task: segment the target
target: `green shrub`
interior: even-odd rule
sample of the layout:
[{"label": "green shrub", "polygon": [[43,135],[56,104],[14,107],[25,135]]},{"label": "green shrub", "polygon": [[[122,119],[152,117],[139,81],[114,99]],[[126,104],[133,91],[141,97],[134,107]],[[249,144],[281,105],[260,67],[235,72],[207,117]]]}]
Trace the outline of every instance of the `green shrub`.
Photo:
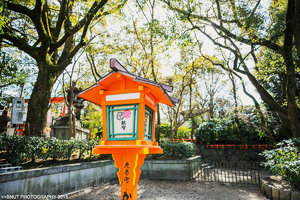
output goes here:
[{"label": "green shrub", "polygon": [[237,123],[234,117],[232,115],[231,117],[222,119],[215,119],[201,120],[195,133],[196,139],[203,142],[207,144],[223,143],[236,144],[248,144],[267,143],[266,137],[261,134],[261,132],[253,126],[243,119],[239,118]]},{"label": "green shrub", "polygon": [[[190,138],[191,129],[190,128],[185,126],[186,125],[181,125],[183,126],[179,127],[177,132],[174,136],[174,139],[179,139],[183,138],[186,139]],[[161,123],[160,130],[160,136],[163,140],[164,139],[170,138],[171,129],[171,125],[167,123]]]},{"label": "green shrub", "polygon": [[63,140],[52,137],[53,138],[43,137],[36,137],[20,136],[16,135],[12,136],[2,135],[0,137],[0,143],[1,147],[4,151],[4,156],[6,159],[6,161],[14,165],[19,165],[23,163],[26,159],[30,159],[34,162],[36,159],[40,159],[47,160],[51,158],[55,160],[61,159],[65,160],[66,159],[70,160],[73,154],[79,153],[79,159],[86,153],[88,153],[88,157],[92,157],[92,148],[98,143],[95,139],[87,140],[76,140],[78,139]]},{"label": "green shrub", "polygon": [[276,175],[280,175],[282,176],[288,181],[293,184],[296,188],[300,189],[300,138],[292,138],[294,139],[284,140],[276,145],[276,148],[272,150],[268,150],[264,151],[261,155],[265,157],[266,161],[262,163],[265,167],[269,168],[272,174]]},{"label": "green shrub", "polygon": [[43,137],[23,137],[24,143],[26,144],[25,148],[26,156],[27,158],[31,158],[32,162],[35,162],[36,157],[37,158],[41,158],[42,156],[42,147],[44,139]]},{"label": "green shrub", "polygon": [[171,128],[170,124],[166,123],[161,123],[160,128],[160,138],[163,139],[170,138]]},{"label": "green shrub", "polygon": [[163,150],[163,155],[157,154],[152,155],[152,158],[157,159],[155,158],[170,159],[185,159],[193,156],[195,151],[195,147],[194,144],[190,143],[177,143],[163,142],[159,144],[160,146]]},{"label": "green shrub", "polygon": [[5,157],[7,161],[13,165],[17,165],[23,162],[26,156],[26,146],[27,144],[25,143],[23,138],[19,136],[11,136],[1,135],[0,137],[1,143],[6,151],[4,154]]},{"label": "green shrub", "polygon": [[182,125],[181,128],[180,126],[177,132],[174,136],[175,139],[186,139],[190,138],[191,129],[190,128],[185,126],[186,125]]}]

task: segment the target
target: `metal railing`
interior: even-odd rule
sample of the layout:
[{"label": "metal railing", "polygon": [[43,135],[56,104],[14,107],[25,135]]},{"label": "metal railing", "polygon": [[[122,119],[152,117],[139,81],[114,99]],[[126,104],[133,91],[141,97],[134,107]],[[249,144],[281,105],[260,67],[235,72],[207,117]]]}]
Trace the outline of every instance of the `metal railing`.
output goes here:
[{"label": "metal railing", "polygon": [[214,182],[228,183],[232,183],[259,184],[260,175],[259,172],[259,163],[248,164],[250,163],[240,163],[234,166],[232,163],[224,162],[194,162],[192,166],[193,169],[192,176],[195,181]]}]

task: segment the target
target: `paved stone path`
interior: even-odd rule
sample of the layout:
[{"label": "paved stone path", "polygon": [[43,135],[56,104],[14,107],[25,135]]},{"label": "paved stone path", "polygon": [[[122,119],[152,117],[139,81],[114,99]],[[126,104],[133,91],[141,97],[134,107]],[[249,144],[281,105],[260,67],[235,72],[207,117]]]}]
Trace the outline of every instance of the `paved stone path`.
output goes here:
[{"label": "paved stone path", "polygon": [[[210,182],[198,182],[186,181],[188,182],[157,180],[140,180],[138,187],[138,199],[141,200],[210,200],[267,200],[259,190],[257,185],[246,185],[226,184]],[[120,200],[120,186],[116,179],[115,181],[109,181],[111,182],[102,183],[98,186],[86,189],[72,196],[69,196],[69,199],[80,200]]]}]

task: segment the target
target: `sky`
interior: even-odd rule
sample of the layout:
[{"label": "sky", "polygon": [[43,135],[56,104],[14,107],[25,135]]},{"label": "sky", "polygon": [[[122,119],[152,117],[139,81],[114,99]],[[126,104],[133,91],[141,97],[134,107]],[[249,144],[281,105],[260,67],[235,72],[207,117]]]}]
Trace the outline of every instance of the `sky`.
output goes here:
[{"label": "sky", "polygon": [[[131,25],[133,20],[138,19],[138,24],[146,23],[145,17],[141,14],[137,16],[138,11],[138,7],[133,4],[130,0],[125,7],[124,14],[131,20],[124,20],[124,18],[121,18],[121,27],[120,25],[120,21],[113,19],[109,16],[107,18],[107,25],[106,30],[112,33],[117,33],[121,32],[122,25]],[[174,65],[181,60],[180,49],[173,43],[174,47],[169,48],[166,54],[170,55],[170,57],[162,55],[161,64],[162,67],[159,72],[164,76],[168,76],[172,75]],[[203,44],[202,50],[204,54],[213,55],[217,54],[214,44],[207,38],[203,35],[199,34],[198,37]],[[240,103],[244,105],[253,105],[253,101],[246,95],[244,93],[242,90],[241,84],[237,84],[239,85],[238,90],[238,95],[240,99]],[[260,96],[252,85],[244,75],[245,83],[248,91],[256,98],[258,102],[261,102]],[[162,21],[166,20],[168,14],[171,14],[166,12],[164,8],[158,7],[155,13],[156,18]],[[221,96],[228,97],[231,89],[229,84],[227,84],[226,88],[222,88],[222,94],[218,94]],[[122,36],[124,38],[129,37],[126,35],[121,35],[119,40],[122,40]],[[113,57],[120,60],[117,56],[111,55]],[[149,15],[146,10],[146,15]],[[104,67],[109,68],[109,65]]]},{"label": "sky", "polygon": [[[165,56],[165,58],[162,54],[163,59],[161,61],[162,66],[163,66],[160,70],[163,76],[169,76],[173,71],[173,67],[176,63],[180,61],[181,57],[180,56],[180,50],[177,48],[170,48],[167,53],[168,53],[172,56],[169,57]],[[201,35],[198,36],[203,44],[203,52],[206,54],[212,55],[216,54],[215,46],[213,44],[209,39],[205,38],[205,36]],[[138,8],[133,5],[131,1],[130,0],[127,6],[126,4],[127,10],[125,13],[126,15],[131,17],[132,19],[137,18],[136,14]],[[245,95],[241,89],[240,85],[238,92],[240,98],[243,105],[253,105],[253,103],[251,99]],[[247,88],[250,93],[255,96],[258,101],[261,102],[260,98],[258,94],[252,85],[249,81],[246,81]],[[164,9],[160,8],[155,13],[158,19],[162,20],[166,19],[167,14]],[[121,25],[120,27],[118,23],[108,23],[108,25],[107,30],[116,32],[120,31]],[[18,96],[19,92],[19,88],[13,88],[15,89],[10,90],[10,94],[16,96]],[[222,89],[223,94],[221,95],[227,96],[230,91],[230,87]],[[138,16],[139,20],[143,20],[143,16]],[[128,22],[122,21],[123,25]],[[55,88],[57,87],[57,83],[54,87]],[[121,37],[126,37],[126,35],[125,35]],[[249,80],[246,77],[245,80]],[[31,79],[30,82],[34,82]],[[109,17],[106,19],[110,20]],[[70,65],[69,68],[71,67]],[[109,67],[108,65],[107,68]]]}]

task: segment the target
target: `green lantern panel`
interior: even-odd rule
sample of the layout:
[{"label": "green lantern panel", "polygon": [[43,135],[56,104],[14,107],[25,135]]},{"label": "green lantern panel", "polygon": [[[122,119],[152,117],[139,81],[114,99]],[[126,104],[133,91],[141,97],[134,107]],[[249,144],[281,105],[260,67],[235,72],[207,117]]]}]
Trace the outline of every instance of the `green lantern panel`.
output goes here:
[{"label": "green lantern panel", "polygon": [[107,140],[113,141],[114,140],[137,140],[138,136],[138,116],[139,106],[138,104],[135,104],[131,105],[125,105],[111,106],[107,106],[107,125],[108,131]]},{"label": "green lantern panel", "polygon": [[153,121],[153,110],[151,109],[147,106],[145,108],[145,117],[144,134],[144,138],[145,140],[152,141]]}]

